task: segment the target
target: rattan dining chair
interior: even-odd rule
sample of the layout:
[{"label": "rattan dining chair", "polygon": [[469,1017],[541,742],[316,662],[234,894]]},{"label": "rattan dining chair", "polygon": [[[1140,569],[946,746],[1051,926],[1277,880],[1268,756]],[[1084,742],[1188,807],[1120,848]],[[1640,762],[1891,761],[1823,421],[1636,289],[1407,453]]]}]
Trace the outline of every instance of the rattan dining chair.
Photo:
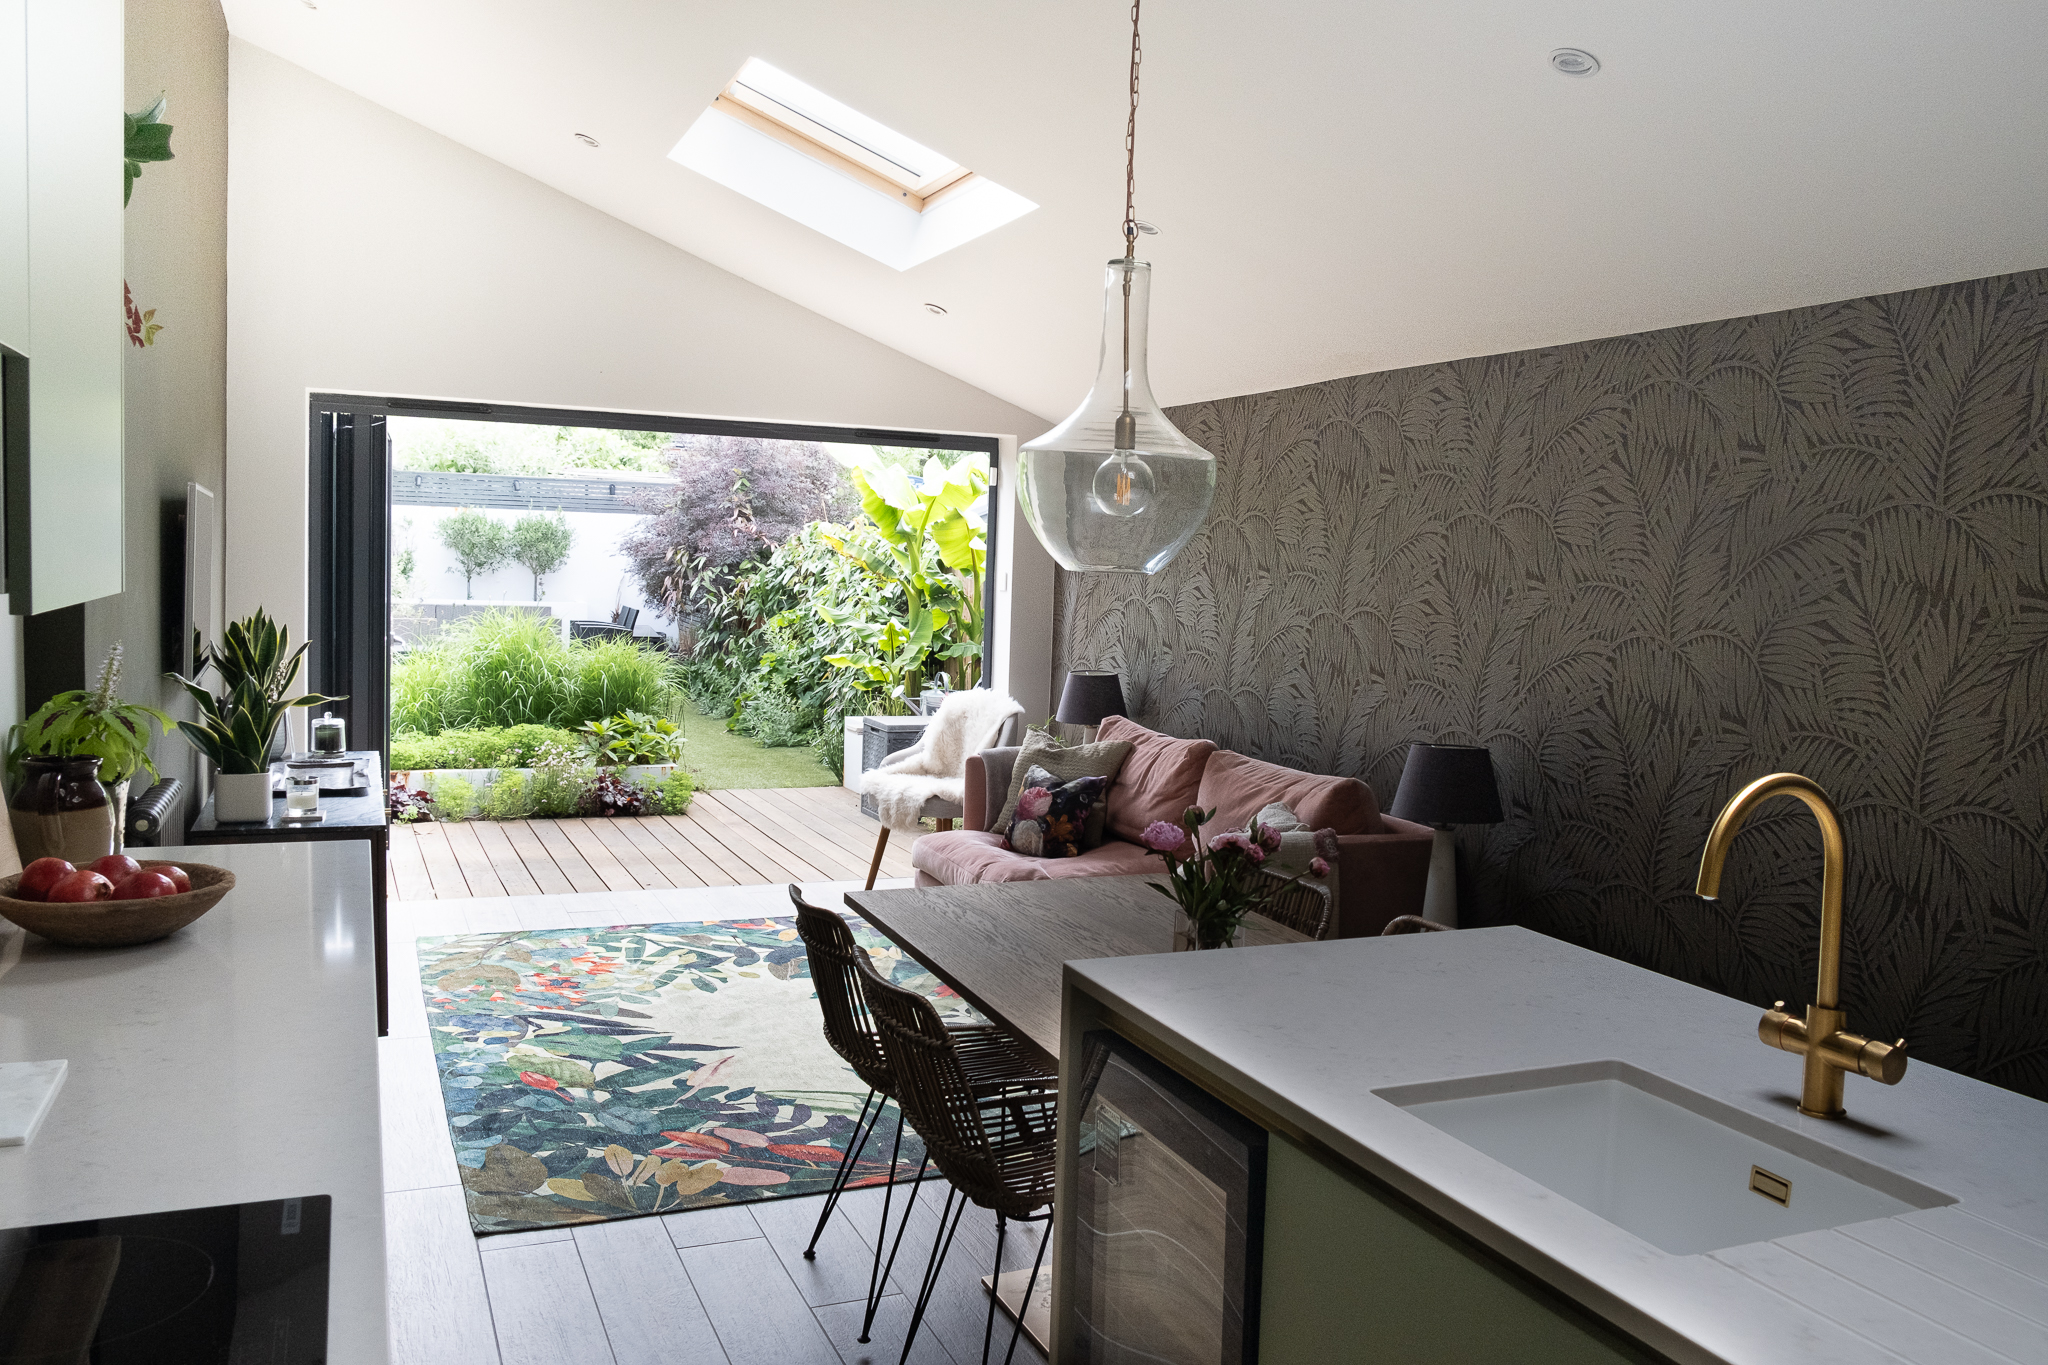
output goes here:
[{"label": "rattan dining chair", "polygon": [[[807,902],[794,883],[787,888],[796,913],[798,934],[806,949],[811,979],[822,1012],[827,1043],[870,1089],[803,1257],[811,1260],[862,1150],[880,1125],[889,1102],[899,1099],[894,1075],[861,986],[861,972],[874,975],[867,950],[860,946],[842,916]],[[1031,1066],[1010,1035],[992,1025],[956,1024],[946,1027],[978,1085],[1030,1072]],[[880,1230],[876,1238],[866,1313],[858,1340],[865,1344],[930,1159],[929,1151],[919,1164],[886,1265],[883,1260],[901,1148],[904,1119],[901,1102],[890,1161],[890,1182],[885,1189]]]},{"label": "rattan dining chair", "polygon": [[1009,1222],[1046,1222],[1003,1363],[1009,1365],[1022,1329],[1022,1305],[1030,1304],[1051,1232],[1057,1092],[1057,1076],[1017,1074],[1004,1079],[977,1079],[955,1031],[947,1028],[925,997],[885,980],[868,963],[859,963],[859,981],[894,1070],[899,1107],[923,1138],[927,1154],[949,1186],[898,1364],[907,1361],[968,1202],[997,1213],[998,1235],[982,1357],[988,1363],[1005,1233]]},{"label": "rattan dining chair", "polygon": [[1326,886],[1301,880],[1292,880],[1277,890],[1259,909],[1259,913],[1279,924],[1319,942],[1327,937],[1332,919],[1331,897]]}]

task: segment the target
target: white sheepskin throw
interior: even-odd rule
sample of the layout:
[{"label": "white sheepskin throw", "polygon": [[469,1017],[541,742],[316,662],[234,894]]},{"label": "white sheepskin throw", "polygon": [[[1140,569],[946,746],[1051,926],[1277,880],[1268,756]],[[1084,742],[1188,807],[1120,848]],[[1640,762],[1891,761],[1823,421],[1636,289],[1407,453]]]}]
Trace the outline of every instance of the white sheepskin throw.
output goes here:
[{"label": "white sheepskin throw", "polygon": [[1022,714],[1023,706],[1014,699],[982,687],[949,693],[917,744],[890,756],[863,776],[862,791],[874,797],[882,824],[895,831],[916,831],[924,804],[933,798],[956,806],[964,805],[964,765],[968,756],[996,745],[1009,718]]}]

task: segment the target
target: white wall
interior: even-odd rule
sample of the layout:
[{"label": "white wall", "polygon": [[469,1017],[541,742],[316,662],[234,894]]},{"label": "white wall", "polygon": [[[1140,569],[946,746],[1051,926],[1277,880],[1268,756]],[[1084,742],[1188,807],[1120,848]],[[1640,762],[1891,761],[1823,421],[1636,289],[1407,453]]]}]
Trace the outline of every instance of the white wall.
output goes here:
[{"label": "white wall", "polygon": [[[620,548],[621,541],[644,522],[644,516],[611,512],[563,512],[574,538],[567,563],[543,579],[541,603],[552,607],[556,616],[574,620],[607,620],[620,605],[640,609],[635,632],[644,635],[662,633],[673,638],[674,630],[649,609],[631,562]],[[456,557],[440,539],[437,527],[461,508],[403,504],[393,509],[393,557],[410,545],[416,558],[410,593],[405,592],[394,567],[394,595],[414,601],[533,604],[533,578],[523,566],[510,562],[474,578],[472,595],[466,597]],[[484,513],[509,527],[523,512],[487,508]]]},{"label": "white wall", "polygon": [[[340,391],[662,413],[898,427],[1032,438],[1047,427],[1043,420],[746,282],[242,41],[231,39],[229,109],[226,605],[231,619],[263,605],[299,633],[305,628],[307,394]],[[1022,525],[1008,536],[1018,555],[1043,555]],[[1049,652],[1050,598],[1048,572],[1043,645]]]}]

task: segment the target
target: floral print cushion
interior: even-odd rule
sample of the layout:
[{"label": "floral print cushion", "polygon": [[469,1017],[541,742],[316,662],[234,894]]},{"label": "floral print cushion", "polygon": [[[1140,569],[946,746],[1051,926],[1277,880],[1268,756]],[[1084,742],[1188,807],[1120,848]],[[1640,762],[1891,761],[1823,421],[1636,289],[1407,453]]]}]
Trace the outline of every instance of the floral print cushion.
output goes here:
[{"label": "floral print cushion", "polygon": [[1101,845],[1106,816],[1105,797],[1110,778],[1094,775],[1077,777],[1062,783],[1042,767],[1034,765],[1027,770],[1013,820],[1006,833],[1010,848],[1025,856],[1044,858],[1070,858]]}]

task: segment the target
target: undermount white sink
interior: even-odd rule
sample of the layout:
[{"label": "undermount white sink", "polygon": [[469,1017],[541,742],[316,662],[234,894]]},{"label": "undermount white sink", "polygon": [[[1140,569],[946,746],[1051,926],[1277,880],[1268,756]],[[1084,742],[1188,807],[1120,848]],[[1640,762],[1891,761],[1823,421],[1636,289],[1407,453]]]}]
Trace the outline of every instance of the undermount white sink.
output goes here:
[{"label": "undermount white sink", "polygon": [[1600,1062],[1386,1088],[1373,1093],[1613,1224],[1674,1255],[1693,1254],[1955,1203],[1948,1195],[1624,1063]]}]

